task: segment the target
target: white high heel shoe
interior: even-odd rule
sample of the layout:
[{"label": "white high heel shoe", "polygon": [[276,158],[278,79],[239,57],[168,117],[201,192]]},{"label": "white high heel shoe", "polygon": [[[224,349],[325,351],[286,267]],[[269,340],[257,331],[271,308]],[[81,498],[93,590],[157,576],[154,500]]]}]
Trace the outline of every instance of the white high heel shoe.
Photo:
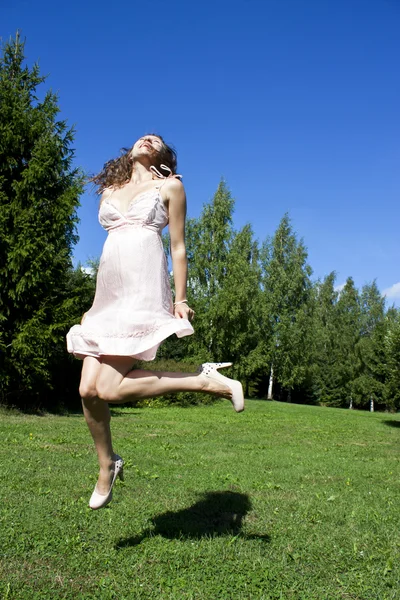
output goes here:
[{"label": "white high heel shoe", "polygon": [[218,371],[218,369],[232,366],[232,362],[227,362],[223,363],[204,363],[199,367],[198,372],[209,378],[224,384],[230,388],[232,392],[232,396],[231,401],[236,412],[240,412],[244,410],[244,397],[242,385],[239,381],[231,379],[222,375]]},{"label": "white high heel shoe", "polygon": [[116,479],[118,476],[122,481],[124,480],[123,467],[124,463],[123,459],[119,456],[115,454],[116,458],[114,468],[114,472],[113,477],[109,491],[106,495],[99,494],[96,490],[96,486],[93,492],[89,502],[89,506],[94,510],[101,508],[107,505],[112,499],[112,489]]}]

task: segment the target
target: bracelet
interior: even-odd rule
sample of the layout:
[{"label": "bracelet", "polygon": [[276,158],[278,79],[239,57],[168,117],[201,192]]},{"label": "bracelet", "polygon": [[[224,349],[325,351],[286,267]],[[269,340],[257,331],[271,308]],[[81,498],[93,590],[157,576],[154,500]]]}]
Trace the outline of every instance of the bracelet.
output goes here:
[{"label": "bracelet", "polygon": [[174,306],[176,306],[180,304],[188,304],[188,302],[185,298],[185,300],[179,301],[174,303]]}]

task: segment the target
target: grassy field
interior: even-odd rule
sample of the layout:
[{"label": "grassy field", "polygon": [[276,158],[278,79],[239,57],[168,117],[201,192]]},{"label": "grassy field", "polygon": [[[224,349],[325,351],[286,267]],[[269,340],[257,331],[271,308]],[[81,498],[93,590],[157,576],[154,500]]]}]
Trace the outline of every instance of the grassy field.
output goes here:
[{"label": "grassy field", "polygon": [[244,414],[236,415],[227,402],[199,408],[121,409],[114,410],[113,428],[116,450],[126,459],[126,482],[116,484],[113,502],[105,509],[92,512],[87,505],[97,474],[96,458],[82,415],[39,417],[0,412],[1,465],[0,546],[0,597],[11,599],[213,599],[400,599],[400,416],[257,401],[249,401]]}]

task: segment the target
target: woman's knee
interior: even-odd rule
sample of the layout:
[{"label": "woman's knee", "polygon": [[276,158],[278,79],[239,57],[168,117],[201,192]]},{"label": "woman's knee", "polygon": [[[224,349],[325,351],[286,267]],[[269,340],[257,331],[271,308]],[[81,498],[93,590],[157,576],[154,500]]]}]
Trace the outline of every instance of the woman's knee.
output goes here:
[{"label": "woman's knee", "polygon": [[121,403],[127,400],[123,391],[123,382],[125,377],[132,367],[132,358],[128,357],[104,357],[96,378],[96,388],[97,396],[106,402],[115,403]]},{"label": "woman's knee", "polygon": [[105,378],[99,377],[96,383],[96,396],[105,402],[116,403],[120,402],[122,398],[119,391],[119,385],[112,382],[106,380]]},{"label": "woman's knee", "polygon": [[79,388],[79,392],[82,399],[91,400],[95,399],[97,396],[96,385],[96,381],[100,368],[100,364],[99,360],[93,357],[84,357],[83,365],[80,384]]},{"label": "woman's knee", "polygon": [[79,388],[79,393],[81,398],[85,400],[92,400],[96,398],[97,396],[97,392],[95,382],[93,382],[81,381]]}]

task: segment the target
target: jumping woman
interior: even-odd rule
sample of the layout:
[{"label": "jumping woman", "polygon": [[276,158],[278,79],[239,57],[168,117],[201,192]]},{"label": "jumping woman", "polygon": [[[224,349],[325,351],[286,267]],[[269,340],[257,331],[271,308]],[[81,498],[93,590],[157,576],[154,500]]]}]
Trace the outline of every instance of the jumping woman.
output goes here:
[{"label": "jumping woman", "polygon": [[[162,341],[174,333],[179,337],[193,334],[191,323],[194,313],[186,300],[187,266],[185,236],[186,198],[184,188],[178,175],[176,153],[160,136],[151,134],[142,137],[120,157],[106,163],[102,171],[92,179],[101,193],[99,221],[108,233],[100,261],[93,305],[84,316],[80,325],[73,326],[67,336],[68,351],[83,360],[80,388],[84,415],[95,444],[100,468],[99,477],[89,503],[92,509],[102,508],[111,501],[113,485],[117,477],[123,477],[123,460],[113,450],[110,426],[109,403],[123,403],[173,392],[191,391],[208,393],[229,399],[237,413],[245,409],[241,382],[222,376],[217,370],[232,363],[205,363],[194,373],[157,372],[132,368],[136,360],[155,360],[157,350]],[[167,263],[160,233],[168,223],[175,289],[175,303],[172,300]]]}]

